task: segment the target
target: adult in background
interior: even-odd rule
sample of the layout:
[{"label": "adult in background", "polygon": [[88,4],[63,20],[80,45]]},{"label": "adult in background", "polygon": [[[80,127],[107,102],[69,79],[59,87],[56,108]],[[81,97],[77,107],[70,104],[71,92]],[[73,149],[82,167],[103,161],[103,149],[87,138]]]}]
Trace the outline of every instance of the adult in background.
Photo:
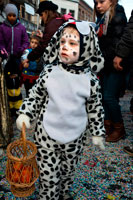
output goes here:
[{"label": "adult in background", "polygon": [[116,46],[120,40],[127,22],[126,16],[124,10],[124,8],[118,4],[118,0],[103,0],[105,1],[98,0],[94,0],[94,8],[95,14],[97,18],[96,25],[96,30],[98,35],[100,48],[103,54],[105,60],[104,67],[100,75],[102,89],[103,97],[103,104],[105,113],[105,117],[106,141],[109,142],[116,142],[123,138],[125,134],[125,131],[121,112],[119,102],[120,93],[123,82],[124,76],[124,72],[122,71],[118,71],[114,68],[113,64],[113,60],[115,56],[115,52]]},{"label": "adult in background", "polygon": [[[39,44],[38,47],[33,50],[28,56],[28,59],[24,62],[34,61],[40,58],[43,54],[44,50],[47,46],[51,38],[58,29],[65,21],[60,15],[57,11],[58,7],[58,6],[51,1],[42,1],[39,5],[39,7],[36,13],[38,13],[40,16],[44,25],[45,26],[44,31],[42,38],[42,39]],[[68,17],[73,18],[71,15]]]},{"label": "adult in background", "polygon": [[[117,71],[121,71],[125,70],[123,68],[128,66],[126,66],[122,65],[122,62],[126,59],[130,57],[133,58],[133,10],[132,11],[131,16],[124,31],[124,33],[119,43],[117,44],[116,53],[117,56],[114,58],[113,63],[114,61],[114,66]],[[129,146],[124,147],[124,151],[128,153],[129,155],[133,156],[133,145]],[[131,86],[130,86],[133,91],[133,60],[132,58],[132,62],[130,72]],[[130,110],[133,114],[133,98],[132,96],[130,103]],[[124,62],[125,64],[127,63],[125,62]]]},{"label": "adult in background", "polygon": [[57,12],[58,6],[51,1],[42,1],[39,5],[39,7],[36,13],[38,13],[40,15],[42,22],[42,23],[45,26],[43,34],[42,39],[40,42],[40,43],[37,48],[34,49],[28,56],[28,61],[33,61],[39,58],[43,55],[44,50],[47,46],[51,38],[58,29],[64,22],[65,21],[61,18],[60,17],[59,13]]}]

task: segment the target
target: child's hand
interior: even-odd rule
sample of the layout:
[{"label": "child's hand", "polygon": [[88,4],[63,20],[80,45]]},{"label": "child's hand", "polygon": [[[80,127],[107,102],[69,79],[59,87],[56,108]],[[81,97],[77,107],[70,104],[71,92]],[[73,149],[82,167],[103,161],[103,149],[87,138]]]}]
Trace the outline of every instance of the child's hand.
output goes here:
[{"label": "child's hand", "polygon": [[24,68],[28,68],[29,66],[29,61],[30,60],[26,59],[22,61],[22,64]]},{"label": "child's hand", "polygon": [[23,66],[24,68],[28,68],[29,67],[29,63],[24,63]]},{"label": "child's hand", "polygon": [[37,32],[37,36],[41,38],[43,37],[43,32],[40,30],[35,31]]},{"label": "child's hand", "polygon": [[35,35],[41,38],[43,37],[43,32],[40,30],[36,30],[38,31],[33,31],[32,34],[32,36]]},{"label": "child's hand", "polygon": [[16,125],[19,130],[23,129],[22,128],[23,122],[25,123],[26,128],[28,128],[29,129],[31,125],[30,124],[30,119],[27,115],[23,114],[20,114],[17,119],[16,121]]},{"label": "child's hand", "polygon": [[105,149],[104,142],[105,141],[103,137],[97,136],[92,136],[92,143],[97,146],[99,146],[100,149],[103,150]]}]

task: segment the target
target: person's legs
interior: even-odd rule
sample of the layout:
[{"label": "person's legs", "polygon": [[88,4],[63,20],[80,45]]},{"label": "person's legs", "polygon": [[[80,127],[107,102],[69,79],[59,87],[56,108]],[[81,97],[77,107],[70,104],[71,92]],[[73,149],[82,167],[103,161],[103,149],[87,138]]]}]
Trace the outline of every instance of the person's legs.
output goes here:
[{"label": "person's legs", "polygon": [[110,130],[113,131],[109,133],[106,139],[107,142],[115,142],[122,138],[125,134],[125,133],[122,116],[120,107],[119,103],[119,99],[121,88],[123,82],[124,76],[122,72],[117,72],[113,71],[115,72],[105,73],[102,80],[103,102],[103,103],[105,114],[105,122],[108,120],[110,120],[112,127],[110,127]]},{"label": "person's legs", "polygon": [[28,96],[29,91],[32,87],[34,84],[35,83],[30,83],[30,82],[27,78],[24,83],[24,85],[26,92],[26,96]]},{"label": "person's legs", "polygon": [[[73,181],[73,174],[75,169],[75,165],[77,164],[79,156],[83,148],[83,144],[86,140],[86,135],[82,136],[76,140],[70,143],[66,144],[60,144],[49,137],[46,132],[43,131],[38,137],[38,139],[34,141],[36,145],[38,150],[37,157],[37,162],[39,167],[40,173],[39,195],[39,200],[49,199],[50,200],[57,200],[61,199],[66,200],[70,198],[71,198],[68,193]],[[41,144],[37,143],[40,142],[41,140]]]},{"label": "person's legs", "polygon": [[79,156],[81,155],[83,148],[84,144],[86,141],[86,133],[83,133],[79,138],[67,144],[63,145],[61,145],[62,152],[61,169],[61,176],[60,193],[60,197],[62,196],[63,198],[61,199],[66,200],[73,197],[69,194],[69,190],[73,182],[74,174],[75,169],[77,164],[79,160]]},{"label": "person's legs", "polygon": [[103,104],[105,112],[105,120],[112,120],[114,122],[120,122],[122,121],[122,117],[119,102],[119,97],[122,84],[123,80],[123,74],[119,72],[111,72],[109,73],[105,73],[103,76],[102,84],[103,100]]}]

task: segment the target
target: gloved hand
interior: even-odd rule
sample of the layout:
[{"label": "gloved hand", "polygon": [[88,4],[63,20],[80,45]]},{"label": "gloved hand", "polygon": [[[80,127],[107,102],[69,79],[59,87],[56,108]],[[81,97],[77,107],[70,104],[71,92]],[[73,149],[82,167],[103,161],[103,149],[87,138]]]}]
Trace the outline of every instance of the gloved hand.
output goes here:
[{"label": "gloved hand", "polygon": [[20,114],[17,119],[16,121],[16,125],[19,130],[23,129],[22,128],[23,122],[25,123],[26,128],[28,128],[29,129],[31,125],[30,124],[30,119],[27,115],[23,114]]},{"label": "gloved hand", "polygon": [[97,146],[99,146],[100,149],[103,150],[105,149],[104,142],[105,141],[103,137],[97,136],[92,136],[92,143]]}]

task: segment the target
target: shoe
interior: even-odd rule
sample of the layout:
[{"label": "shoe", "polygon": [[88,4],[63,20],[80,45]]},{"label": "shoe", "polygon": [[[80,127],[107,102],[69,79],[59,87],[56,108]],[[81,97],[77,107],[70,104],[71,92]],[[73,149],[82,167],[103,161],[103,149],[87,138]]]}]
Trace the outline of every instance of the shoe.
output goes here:
[{"label": "shoe", "polygon": [[130,111],[133,115],[133,97],[130,101]]},{"label": "shoe", "polygon": [[125,134],[125,130],[123,122],[119,122],[117,123],[113,123],[113,131],[110,135],[106,137],[106,142],[116,142],[123,138],[124,137],[126,133]]},{"label": "shoe", "polygon": [[113,124],[111,120],[104,120],[104,125],[106,133],[107,136],[111,134],[113,130]]},{"label": "shoe", "polygon": [[133,156],[133,147],[127,146],[126,146],[123,148],[124,152],[128,153],[130,156]]}]

